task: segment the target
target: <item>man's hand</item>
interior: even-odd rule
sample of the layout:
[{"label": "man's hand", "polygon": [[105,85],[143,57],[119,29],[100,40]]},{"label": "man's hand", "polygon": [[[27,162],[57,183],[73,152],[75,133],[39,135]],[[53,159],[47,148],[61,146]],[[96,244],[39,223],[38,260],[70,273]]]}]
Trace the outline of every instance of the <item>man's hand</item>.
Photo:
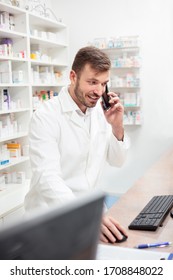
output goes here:
[{"label": "man's hand", "polygon": [[[120,100],[117,94],[113,92],[109,92],[108,95],[110,96],[110,100],[109,102],[111,106],[108,110],[104,110],[104,113],[107,121],[112,127],[112,131],[115,137],[119,140],[123,140],[124,135],[123,120],[124,112],[124,108],[120,101]],[[103,105],[102,106],[103,108]]]},{"label": "man's hand", "polygon": [[121,231],[124,235],[128,236],[126,231],[124,227],[119,224],[114,218],[110,216],[104,215],[102,219],[101,230],[100,239],[101,241],[106,243],[111,242],[113,243],[116,242],[116,238],[120,240],[123,236],[122,237]]}]

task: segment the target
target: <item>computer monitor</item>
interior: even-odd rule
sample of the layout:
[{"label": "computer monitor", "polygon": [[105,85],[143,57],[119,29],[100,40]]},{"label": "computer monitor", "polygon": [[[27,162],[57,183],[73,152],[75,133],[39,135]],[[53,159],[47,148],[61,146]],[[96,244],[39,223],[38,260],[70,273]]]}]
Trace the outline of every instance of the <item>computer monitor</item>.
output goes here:
[{"label": "computer monitor", "polygon": [[17,224],[14,224],[7,228],[0,231],[0,260],[10,260],[14,259],[21,260],[60,260],[83,259],[88,260],[95,259],[96,255],[98,241],[103,207],[104,195],[100,193],[93,192],[85,197],[78,198],[64,206],[52,209],[45,213],[38,214],[33,217],[28,219]]}]

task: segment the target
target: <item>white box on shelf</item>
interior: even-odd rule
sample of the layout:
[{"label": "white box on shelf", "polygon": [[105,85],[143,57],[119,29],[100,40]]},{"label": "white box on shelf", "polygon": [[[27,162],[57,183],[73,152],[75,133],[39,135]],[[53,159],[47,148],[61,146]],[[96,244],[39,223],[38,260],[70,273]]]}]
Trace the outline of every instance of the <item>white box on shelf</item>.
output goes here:
[{"label": "white box on shelf", "polygon": [[0,73],[1,75],[1,81],[2,85],[4,83],[10,83],[11,80],[10,79],[11,73],[7,72],[2,72]]},{"label": "white box on shelf", "polygon": [[17,70],[19,71],[13,71],[12,73],[12,77],[13,83],[22,83],[24,80],[24,75],[22,70]]},{"label": "white box on shelf", "polygon": [[26,179],[25,172],[19,171],[20,172],[16,172],[16,183],[19,184],[24,184],[24,183]]}]

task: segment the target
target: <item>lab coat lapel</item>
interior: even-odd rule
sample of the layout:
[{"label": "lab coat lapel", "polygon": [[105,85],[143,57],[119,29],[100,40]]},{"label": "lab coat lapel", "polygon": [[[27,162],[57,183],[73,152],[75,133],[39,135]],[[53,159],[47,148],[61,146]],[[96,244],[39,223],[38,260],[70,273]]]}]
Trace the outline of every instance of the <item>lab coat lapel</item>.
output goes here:
[{"label": "lab coat lapel", "polygon": [[82,119],[80,117],[77,113],[72,104],[69,98],[69,92],[64,89],[59,95],[59,99],[61,104],[63,113],[68,115],[69,119],[75,124],[78,126],[79,126],[84,129],[85,129],[83,123]]},{"label": "lab coat lapel", "polygon": [[93,110],[91,114],[91,120],[90,131],[91,143],[92,141],[96,136],[98,132],[99,125],[98,118],[96,110]]},{"label": "lab coat lapel", "polygon": [[79,115],[78,115],[76,111],[72,111],[71,113],[71,117],[70,118],[72,122],[84,129],[85,129],[84,124],[82,120]]},{"label": "lab coat lapel", "polygon": [[95,154],[96,146],[96,140],[98,136],[99,138],[99,132],[100,128],[99,121],[98,117],[97,110],[93,110],[93,111],[91,114],[91,119],[90,136],[90,145],[88,157],[87,162],[86,175],[89,186],[92,186],[96,183],[92,180],[96,180],[94,179],[95,177],[93,173],[95,171],[89,167],[92,165],[93,165],[96,160]]}]

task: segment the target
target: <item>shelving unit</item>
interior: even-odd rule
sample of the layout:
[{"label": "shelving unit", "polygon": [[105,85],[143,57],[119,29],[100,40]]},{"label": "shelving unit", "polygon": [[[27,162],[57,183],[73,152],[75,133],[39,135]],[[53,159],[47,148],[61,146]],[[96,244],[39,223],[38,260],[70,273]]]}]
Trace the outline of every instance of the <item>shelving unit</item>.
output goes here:
[{"label": "shelving unit", "polygon": [[29,14],[30,30],[30,48],[31,58],[30,60],[32,72],[31,73],[32,89],[33,103],[33,109],[35,109],[40,105],[40,100],[49,98],[48,94],[52,91],[52,95],[57,95],[59,90],[66,82],[66,70],[68,62],[68,33],[67,28],[64,24],[56,22],[51,20],[47,21],[43,18],[39,16],[33,14]]},{"label": "shelving unit", "polygon": [[93,42],[94,46],[101,48],[110,58],[112,66],[111,69],[111,79],[109,84],[110,90],[117,92],[125,109],[124,120],[124,125],[141,125],[142,123],[141,105],[140,86],[140,69],[141,65],[139,40],[138,36],[129,36],[125,37],[121,37],[108,39],[102,38],[95,39]]},{"label": "shelving unit", "polygon": [[[36,109],[35,100],[38,106],[48,98],[53,97],[54,93],[57,95],[60,89],[66,82],[66,71],[68,64],[68,29],[63,23],[39,16],[17,7],[0,2],[0,164],[0,225],[5,216],[15,210],[22,206],[25,194],[28,189],[31,175],[29,161],[29,155],[23,153],[23,148],[28,146],[28,130],[29,122],[34,110]],[[4,157],[4,145],[12,142],[19,143],[21,148],[21,155],[16,158],[8,157],[7,162],[6,160],[9,155],[9,149]],[[5,173],[12,174],[16,172],[21,172],[25,174],[25,181],[21,184],[12,183],[4,184],[4,179]],[[11,22],[9,25],[9,17]]]}]

